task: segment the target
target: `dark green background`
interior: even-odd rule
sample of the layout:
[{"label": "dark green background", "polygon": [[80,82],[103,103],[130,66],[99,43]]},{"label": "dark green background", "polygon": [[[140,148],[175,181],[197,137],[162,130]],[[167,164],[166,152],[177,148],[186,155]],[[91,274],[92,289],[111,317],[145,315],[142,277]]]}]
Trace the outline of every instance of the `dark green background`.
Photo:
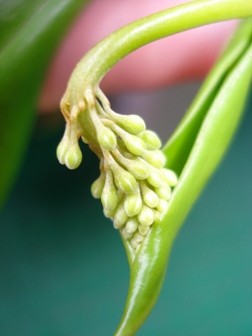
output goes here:
[{"label": "dark green background", "polygon": [[[93,200],[90,195],[90,184],[98,174],[98,166],[96,160],[85,147],[84,164],[76,171],[69,171],[57,163],[55,155],[55,149],[63,130],[53,130],[47,127],[38,126],[33,138],[27,158],[15,189],[0,218],[0,336],[83,336],[112,335],[121,314],[127,290],[129,276],[126,258],[119,237],[109,221],[104,219],[99,201]],[[191,213],[177,239],[173,251],[167,277],[159,300],[147,322],[138,334],[141,336],[220,336],[252,336],[252,153],[251,149],[252,139],[251,127],[252,115],[249,111],[227,156]]]}]

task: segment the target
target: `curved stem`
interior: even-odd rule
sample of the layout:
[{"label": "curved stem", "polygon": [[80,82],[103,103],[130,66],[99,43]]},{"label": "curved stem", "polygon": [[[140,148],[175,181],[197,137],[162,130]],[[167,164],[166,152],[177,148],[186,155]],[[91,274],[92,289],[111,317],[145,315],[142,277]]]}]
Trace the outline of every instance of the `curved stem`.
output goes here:
[{"label": "curved stem", "polygon": [[[161,287],[171,248],[178,231],[190,209],[219,163],[228,147],[242,116],[243,107],[250,88],[252,76],[252,46],[251,42],[252,22],[248,22],[250,40],[247,46],[233,64],[226,72],[225,79],[220,78],[221,84],[211,99],[211,104],[206,107],[204,118],[198,128],[196,138],[191,148],[190,153],[185,163],[177,185],[172,195],[167,212],[161,223],[153,227],[151,232],[130,265],[131,271],[130,284],[126,306],[123,316],[115,336],[134,335],[146,318],[155,302]],[[176,159],[179,160],[181,150],[177,150]],[[168,153],[172,147],[168,144],[166,149]],[[213,71],[219,73],[219,65]],[[205,96],[204,91],[199,94]]]},{"label": "curved stem", "polygon": [[151,42],[176,33],[200,26],[220,21],[242,18],[248,17],[252,15],[252,4],[250,0],[197,0],[176,7],[161,11],[134,22],[118,30],[100,42],[89,52],[85,55],[77,65],[70,79],[79,78],[85,78],[85,82],[93,87],[97,85],[105,74],[121,59],[138,48]]}]

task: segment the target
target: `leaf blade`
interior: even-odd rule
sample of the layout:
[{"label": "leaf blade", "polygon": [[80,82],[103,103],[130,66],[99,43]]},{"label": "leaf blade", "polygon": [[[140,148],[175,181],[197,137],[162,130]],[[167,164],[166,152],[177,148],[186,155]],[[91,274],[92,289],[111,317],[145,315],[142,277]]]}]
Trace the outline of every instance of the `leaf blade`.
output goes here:
[{"label": "leaf blade", "polygon": [[41,84],[43,80],[47,65],[56,47],[70,23],[78,12],[84,5],[86,1],[75,0],[53,1],[42,1],[40,0],[34,1],[31,5],[29,0],[13,1],[5,4],[1,11],[0,18],[1,31],[4,31],[3,37],[0,41],[0,104],[1,108],[0,119],[0,151],[1,163],[0,186],[0,206],[4,202],[13,182],[14,179],[18,172],[18,166],[21,162],[30,136],[35,118],[36,104]]}]

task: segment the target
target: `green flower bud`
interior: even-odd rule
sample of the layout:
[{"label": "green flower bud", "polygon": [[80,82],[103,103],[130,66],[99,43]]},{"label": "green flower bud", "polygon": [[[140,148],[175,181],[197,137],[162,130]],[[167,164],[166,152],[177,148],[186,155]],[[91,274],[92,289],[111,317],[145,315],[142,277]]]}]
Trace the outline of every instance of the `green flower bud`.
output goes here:
[{"label": "green flower bud", "polygon": [[109,211],[112,212],[116,209],[118,202],[118,198],[116,190],[114,185],[113,180],[112,172],[108,170],[106,173],[105,184],[102,193],[101,197],[101,201],[103,205],[104,208]]},{"label": "green flower bud", "polygon": [[134,250],[136,250],[140,243],[132,239],[130,242],[131,245]]},{"label": "green flower bud", "polygon": [[61,164],[65,164],[69,169],[76,169],[80,164],[82,160],[82,155],[78,142],[77,137],[73,129],[67,124],[65,130],[64,135],[57,148],[56,154],[58,159]]},{"label": "green flower bud", "polygon": [[150,170],[146,163],[143,162],[145,161],[141,161],[137,159],[135,160],[130,160],[130,161],[127,167],[129,172],[133,174],[134,175],[136,179],[140,180],[144,180],[145,179],[149,176],[150,172]]},{"label": "green flower bud", "polygon": [[71,145],[66,152],[64,157],[65,165],[70,169],[74,169],[78,168],[82,160],[82,153],[80,149],[77,140],[76,143]]},{"label": "green flower bud", "polygon": [[163,175],[160,170],[153,169],[151,172],[151,173],[147,179],[147,180],[153,187],[158,188],[159,188],[163,185],[164,181]]},{"label": "green flower bud", "polygon": [[103,211],[105,217],[111,219],[112,220],[114,216],[114,211],[110,211],[110,210],[104,208]]},{"label": "green flower bud", "polygon": [[127,155],[128,153],[122,150],[117,149],[112,152],[113,158],[121,165],[125,167],[127,171],[128,171],[133,175],[139,180],[146,179],[150,172],[150,168],[149,167],[143,159],[137,158],[135,159],[134,157],[128,158]]},{"label": "green flower bud", "polygon": [[150,226],[143,225],[139,225],[138,229],[139,233],[143,236],[146,236],[148,234],[150,227]]},{"label": "green flower bud", "polygon": [[178,180],[178,178],[176,174],[172,170],[165,168],[161,171],[163,171],[163,174],[166,181],[171,187],[173,187],[177,184]]},{"label": "green flower bud", "polygon": [[130,234],[134,233],[137,229],[138,227],[138,223],[136,219],[131,219],[126,223],[125,228],[125,230]]},{"label": "green flower bud", "polygon": [[56,153],[58,160],[62,165],[65,164],[65,155],[68,149],[68,143],[67,138],[66,140],[64,136],[57,147]]},{"label": "green flower bud", "polygon": [[160,188],[155,189],[156,193],[161,199],[168,200],[171,198],[171,189],[169,185],[166,185]]},{"label": "green flower bud", "polygon": [[116,136],[115,136],[114,132],[107,127],[99,127],[97,130],[97,138],[100,145],[104,150],[106,150],[110,151],[116,148],[117,142]]},{"label": "green flower bud", "polygon": [[101,198],[102,193],[105,183],[105,173],[102,172],[100,176],[95,180],[91,186],[91,192],[93,197],[97,199]]},{"label": "green flower bud", "polygon": [[145,130],[146,126],[144,121],[140,116],[136,115],[123,115],[117,114],[116,120],[119,125],[125,130],[130,133],[136,135]]},{"label": "green flower bud", "polygon": [[152,131],[148,130],[146,130],[139,134],[139,135],[141,138],[146,144],[148,150],[156,150],[160,148],[161,146],[161,142],[157,134]]},{"label": "green flower bud", "polygon": [[141,186],[143,198],[146,205],[151,208],[155,208],[158,204],[159,203],[159,199],[156,193],[148,187],[145,183],[141,183]]},{"label": "green flower bud", "polygon": [[131,240],[131,242],[130,242],[133,248],[136,249],[143,240],[144,238],[140,233],[136,232]]},{"label": "green flower bud", "polygon": [[114,227],[117,229],[119,229],[124,226],[124,225],[127,221],[128,220],[128,216],[124,208],[124,205],[122,204],[120,204],[116,210],[115,214],[114,215],[114,219],[113,224],[114,222]]},{"label": "green flower bud", "polygon": [[164,165],[166,161],[166,157],[165,156],[162,152],[163,151],[158,150],[154,150],[152,151],[146,151],[141,155],[148,163],[157,168],[162,168]]},{"label": "green flower bud", "polygon": [[146,146],[143,140],[136,136],[125,133],[122,138],[126,147],[130,153],[137,156],[141,156],[145,151],[146,150]]},{"label": "green flower bud", "polygon": [[161,212],[163,214],[167,211],[168,207],[168,202],[165,200],[161,199],[160,198],[159,203],[156,208],[157,208],[157,210]]},{"label": "green flower bud", "polygon": [[151,225],[154,221],[154,214],[153,210],[148,207],[144,205],[142,208],[141,212],[138,215],[138,221],[143,225]]},{"label": "green flower bud", "polygon": [[126,229],[126,227],[124,227],[122,231],[121,229],[121,232],[124,238],[128,240],[129,239],[131,238],[133,234],[128,232]]},{"label": "green flower bud", "polygon": [[140,211],[142,207],[142,200],[140,194],[141,193],[135,193],[137,194],[128,195],[125,200],[124,203],[124,208],[126,212],[129,217],[133,217],[137,215]]},{"label": "green flower bud", "polygon": [[115,169],[114,172],[115,183],[118,188],[123,192],[127,194],[135,193],[134,192],[137,187],[137,182],[133,175],[123,169]]},{"label": "green flower bud", "polygon": [[154,213],[154,220],[155,222],[159,222],[163,219],[164,213],[159,212],[161,211],[155,210]]},{"label": "green flower bud", "polygon": [[66,125],[63,137],[60,142],[58,146],[57,147],[56,154],[58,159],[60,163],[60,164],[64,165],[65,163],[65,156],[70,146],[71,141],[70,138],[71,133],[71,129],[69,125],[70,124],[66,124]]}]

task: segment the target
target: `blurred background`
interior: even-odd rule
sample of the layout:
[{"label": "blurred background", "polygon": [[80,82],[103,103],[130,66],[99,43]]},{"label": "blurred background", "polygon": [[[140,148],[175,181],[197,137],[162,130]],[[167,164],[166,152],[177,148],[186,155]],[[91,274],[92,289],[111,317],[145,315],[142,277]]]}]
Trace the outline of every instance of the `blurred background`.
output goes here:
[{"label": "blurred background", "polygon": [[[4,336],[83,336],[112,335],[121,316],[126,296],[129,276],[126,257],[118,234],[110,221],[104,218],[100,202],[91,198],[90,185],[98,175],[98,161],[84,145],[84,163],[75,171],[69,171],[57,162],[55,150],[65,128],[60,113],[50,116],[40,116],[38,120],[23,166],[13,191],[0,217],[0,334]],[[251,114],[252,100],[250,98],[243,121],[229,152],[187,219],[175,242],[161,295],[149,318],[139,332],[140,336],[164,336],[168,335],[185,336],[252,336],[252,216],[251,195],[252,187]],[[122,113],[138,113],[144,117],[149,128],[158,132],[164,140],[178,122],[198,88],[200,83],[192,83],[152,92],[118,95],[111,98],[113,108]]]},{"label": "blurred background", "polygon": [[[60,42],[77,16],[82,13],[86,0],[45,1],[41,0],[0,1],[0,203],[10,188],[20,162],[23,163],[9,197],[0,213],[0,336],[106,336],[112,335],[120,319],[125,301],[129,279],[129,271],[125,253],[117,231],[113,229],[112,223],[104,218],[100,202],[91,198],[90,185],[98,175],[98,160],[83,144],[84,162],[77,171],[70,171],[58,163],[55,152],[64,130],[64,122],[59,110],[52,114],[38,116],[36,108],[41,86],[53,56]],[[251,204],[252,176],[251,126],[252,122],[252,97],[250,97],[242,124],[226,157],[188,217],[175,242],[161,295],[150,316],[137,335],[141,336],[252,336],[252,208]],[[83,38],[73,33],[64,47],[70,54],[57,63],[58,71],[56,78],[60,79],[53,90],[65,85],[61,75],[72,67],[85,50],[79,50],[76,60],[69,60],[75,45],[88,49],[94,42],[92,35],[98,40],[120,25],[136,18],[187,0],[149,1],[122,1],[106,1],[92,0],[93,7],[85,21],[90,29],[80,28],[86,32]],[[155,130],[165,141],[186,110],[200,83],[190,83],[145,93],[136,92],[110,97],[114,109],[122,113],[137,113],[144,117],[149,128]],[[206,48],[218,40],[221,45],[223,41],[218,28],[195,32],[196,40],[187,35],[171,38],[168,53],[164,53],[158,41],[145,60],[156,65],[150,69],[155,76],[162,55],[166,63],[159,68],[161,74],[172,64],[170,51],[176,50],[180,41],[179,57],[173,53],[173,60],[178,61],[177,70],[170,66],[181,80],[183,73],[188,78],[197,70],[199,54],[204,65],[196,75],[201,76],[209,65],[209,60],[218,54],[218,48]],[[189,60],[190,69],[181,68],[185,60]],[[137,78],[126,71],[126,76],[137,82]],[[137,65],[141,69],[142,57],[140,52]],[[114,81],[114,89],[121,83]],[[56,94],[49,85],[49,93]]]}]

